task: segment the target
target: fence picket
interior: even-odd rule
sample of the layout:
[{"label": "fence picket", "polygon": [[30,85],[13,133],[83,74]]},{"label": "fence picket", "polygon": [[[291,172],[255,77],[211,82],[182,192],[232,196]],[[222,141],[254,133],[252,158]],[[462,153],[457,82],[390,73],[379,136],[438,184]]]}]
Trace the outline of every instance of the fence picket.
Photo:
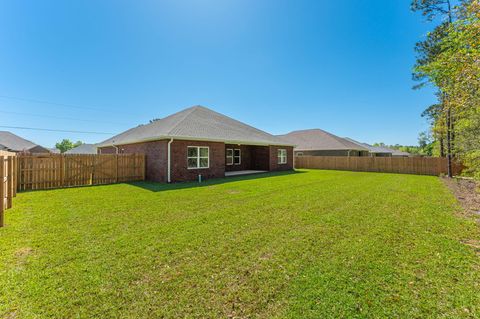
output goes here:
[{"label": "fence picket", "polygon": [[[295,158],[295,168],[327,169],[357,171],[367,171],[426,175],[432,175],[436,176],[447,173],[447,158],[419,157],[412,157],[408,158],[396,157],[345,157],[323,156],[299,156]],[[458,163],[454,163],[453,168],[454,175],[459,175],[463,169],[462,165]]]},{"label": "fence picket", "polygon": [[120,182],[137,181],[145,179],[145,155],[141,154],[109,154],[87,155],[66,155],[51,154],[47,155],[21,155],[17,156],[18,166],[15,174],[18,181],[14,184],[18,190],[32,190],[58,188],[74,186],[93,185],[106,184]]}]

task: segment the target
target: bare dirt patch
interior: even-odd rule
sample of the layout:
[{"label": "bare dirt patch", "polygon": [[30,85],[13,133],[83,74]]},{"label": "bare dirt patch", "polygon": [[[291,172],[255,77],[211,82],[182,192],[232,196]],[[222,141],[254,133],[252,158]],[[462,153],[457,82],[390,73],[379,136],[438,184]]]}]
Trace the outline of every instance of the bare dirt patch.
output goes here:
[{"label": "bare dirt patch", "polygon": [[462,206],[467,214],[472,214],[480,219],[480,194],[479,185],[474,180],[458,178],[448,179],[450,178],[441,178],[450,190],[451,190]]}]

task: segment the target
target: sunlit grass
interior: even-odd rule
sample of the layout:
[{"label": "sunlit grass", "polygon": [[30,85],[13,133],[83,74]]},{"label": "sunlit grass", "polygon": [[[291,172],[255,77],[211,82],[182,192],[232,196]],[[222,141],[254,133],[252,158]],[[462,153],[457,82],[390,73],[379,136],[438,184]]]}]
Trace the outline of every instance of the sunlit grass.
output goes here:
[{"label": "sunlit grass", "polygon": [[463,239],[480,238],[475,222],[455,217],[457,207],[453,197],[436,177],[310,170],[293,174],[283,173],[212,181],[202,184],[163,185],[150,183],[126,184],[20,193],[14,202],[14,208],[6,213],[6,227],[0,230],[0,318],[177,318],[181,317],[214,318],[239,317],[277,318],[402,317],[480,317],[480,259],[471,247],[462,244]]}]

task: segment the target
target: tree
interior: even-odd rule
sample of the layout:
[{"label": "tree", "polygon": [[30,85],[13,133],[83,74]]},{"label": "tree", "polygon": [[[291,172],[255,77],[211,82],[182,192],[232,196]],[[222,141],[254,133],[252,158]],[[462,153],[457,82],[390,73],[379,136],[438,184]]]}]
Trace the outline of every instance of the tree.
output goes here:
[{"label": "tree", "polygon": [[60,150],[61,153],[63,153],[67,151],[83,144],[83,142],[79,141],[78,141],[74,143],[71,140],[67,139],[63,139],[62,141],[55,144],[55,147]]},{"label": "tree", "polygon": [[411,8],[413,12],[419,11],[426,17],[428,21],[431,21],[438,17],[438,16],[443,17],[447,16],[451,23],[452,17],[452,4],[450,0],[413,0],[411,4]]},{"label": "tree", "polygon": [[[417,88],[424,86],[426,82],[431,82],[429,75],[422,69],[431,63],[442,53],[443,48],[442,43],[443,39],[447,36],[449,28],[453,21],[453,10],[451,0],[413,0],[411,4],[411,9],[416,12],[419,11],[427,18],[427,21],[432,21],[439,17],[443,21],[428,34],[426,40],[418,42],[415,47],[417,58],[413,75],[414,80],[424,81],[415,87]],[[440,105],[442,105],[441,109],[445,119],[446,133],[446,144],[448,164],[448,176],[451,177],[453,137],[456,135],[453,133],[454,125],[451,106],[447,103],[447,97],[445,91],[444,93],[439,86],[439,93],[438,93]],[[440,138],[440,145],[441,153],[443,153],[443,135]]]},{"label": "tree", "polygon": [[453,22],[448,24],[443,35],[437,44],[438,52],[424,63],[416,66],[416,71],[441,91],[441,102],[440,115],[434,121],[434,127],[440,123],[445,126],[447,134],[447,157],[451,157],[452,149],[459,156],[468,167],[470,172],[480,180],[480,76],[480,17],[480,4],[479,0],[462,1],[462,5],[455,9]]}]

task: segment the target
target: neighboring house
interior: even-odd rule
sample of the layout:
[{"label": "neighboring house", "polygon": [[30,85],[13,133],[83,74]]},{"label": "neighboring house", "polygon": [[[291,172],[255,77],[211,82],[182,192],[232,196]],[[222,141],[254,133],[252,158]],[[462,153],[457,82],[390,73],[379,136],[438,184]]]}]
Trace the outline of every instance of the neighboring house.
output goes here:
[{"label": "neighboring house", "polygon": [[60,154],[61,152],[59,149],[55,148],[51,148],[49,149],[50,153],[55,154]]},{"label": "neighboring house", "polygon": [[65,152],[65,154],[97,154],[97,148],[96,144],[82,144],[78,146]]},{"label": "neighboring house", "polygon": [[177,182],[222,177],[239,173],[247,173],[255,171],[277,171],[293,169],[293,144],[284,141],[275,136],[201,106],[194,106],[146,125],[141,125],[126,131],[107,140],[97,145],[99,153],[141,153],[146,154],[146,178],[153,181],[164,182]]},{"label": "neighboring house", "polygon": [[393,153],[392,152],[392,157],[412,157],[413,155],[407,152],[402,151],[398,150],[392,149]]},{"label": "neighboring house", "polygon": [[31,154],[44,153],[50,153],[50,150],[18,136],[10,132],[6,131],[0,131],[0,149],[2,150],[19,153],[27,153]]},{"label": "neighboring house", "polygon": [[296,145],[295,150],[295,156],[368,156],[368,149],[360,145],[358,145],[335,135],[320,129],[310,129],[304,130],[294,131],[284,135],[280,135],[276,136],[290,143]]},{"label": "neighboring house", "polygon": [[370,144],[359,142],[350,138],[345,137],[345,139],[353,143],[366,147],[369,151],[371,156],[378,157],[407,157],[412,156],[410,153],[388,148],[387,147],[375,146],[370,145]]},{"label": "neighboring house", "polygon": [[345,139],[351,142],[364,147],[368,149],[370,154],[370,156],[379,157],[392,157],[393,152],[394,151],[383,147],[379,147],[373,146],[369,144],[360,142],[350,138],[346,137],[345,138]]}]

